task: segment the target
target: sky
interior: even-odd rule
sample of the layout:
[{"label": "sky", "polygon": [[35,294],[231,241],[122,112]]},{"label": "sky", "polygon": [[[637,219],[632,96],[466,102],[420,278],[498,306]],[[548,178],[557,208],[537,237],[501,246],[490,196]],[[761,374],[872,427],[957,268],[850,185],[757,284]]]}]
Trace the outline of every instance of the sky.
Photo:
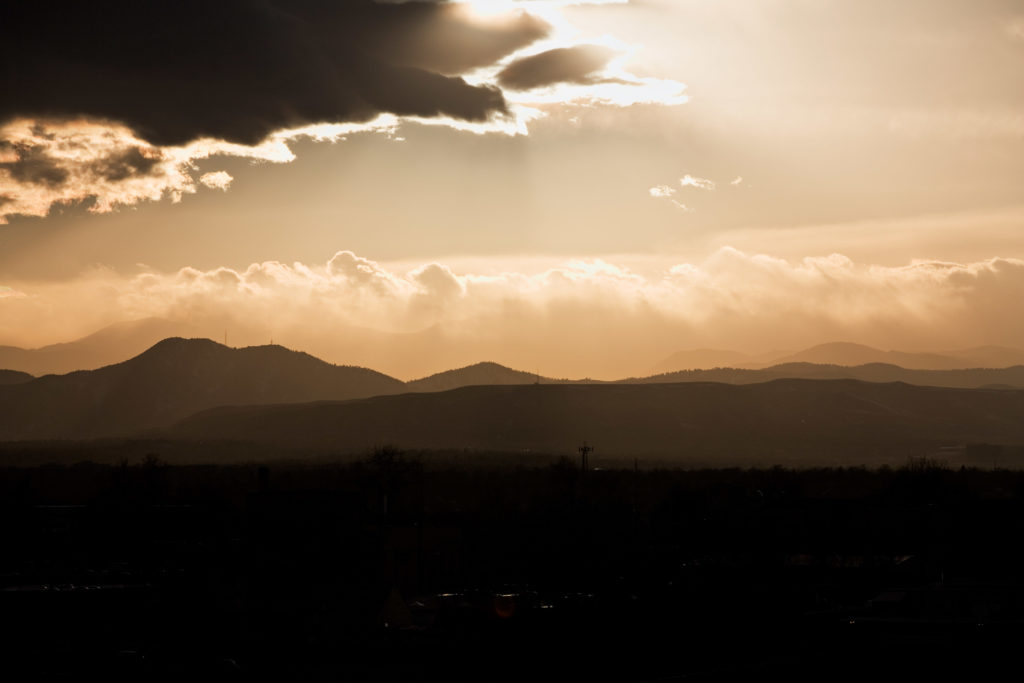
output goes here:
[{"label": "sky", "polygon": [[166,10],[120,0],[0,9],[0,24],[14,27],[0,49],[0,342],[31,348],[76,339],[112,323],[153,317],[179,322],[184,333],[229,338],[232,345],[279,343],[339,363],[365,365],[407,379],[486,359],[552,376],[618,377],[644,373],[675,350],[706,347],[761,353],[841,340],[908,350],[940,351],[987,344],[1024,347],[1024,232],[1024,3],[1020,0],[716,0],[393,2],[362,0],[185,0]]}]

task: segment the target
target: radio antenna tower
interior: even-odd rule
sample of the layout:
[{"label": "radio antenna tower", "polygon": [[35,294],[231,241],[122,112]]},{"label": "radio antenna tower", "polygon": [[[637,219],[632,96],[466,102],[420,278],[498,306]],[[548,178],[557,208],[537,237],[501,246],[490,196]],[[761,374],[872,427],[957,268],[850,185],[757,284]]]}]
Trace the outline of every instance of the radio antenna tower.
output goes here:
[{"label": "radio antenna tower", "polygon": [[583,444],[578,450],[581,455],[581,468],[584,472],[588,471],[588,466],[589,454],[594,450],[585,440]]}]

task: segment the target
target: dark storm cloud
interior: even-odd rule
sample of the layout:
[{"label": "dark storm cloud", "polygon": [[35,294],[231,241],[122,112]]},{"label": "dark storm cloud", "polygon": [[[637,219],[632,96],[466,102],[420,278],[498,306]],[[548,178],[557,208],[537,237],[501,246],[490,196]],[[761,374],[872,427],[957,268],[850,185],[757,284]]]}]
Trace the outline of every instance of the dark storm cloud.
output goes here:
[{"label": "dark storm cloud", "polygon": [[465,11],[457,5],[426,2],[380,5],[373,14],[373,31],[388,35],[387,41],[365,41],[363,48],[376,57],[393,63],[419,67],[448,75],[461,73],[476,67],[490,65],[519,48],[545,36],[551,28],[545,22],[523,11],[494,22],[481,23],[468,23]]},{"label": "dark storm cloud", "polygon": [[16,118],[65,118],[82,116],[126,123],[151,144],[179,144],[205,136],[253,145],[274,130],[313,123],[368,121],[381,112],[480,121],[507,111],[504,98],[498,88],[472,85],[452,74],[488,64],[544,35],[549,27],[525,14],[498,24],[475,24],[455,6],[429,2],[384,5],[365,0],[184,0],[156,3],[133,0],[59,1],[6,3],[0,13],[0,123]]},{"label": "dark storm cloud", "polygon": [[587,84],[597,82],[593,74],[603,68],[616,53],[608,48],[595,45],[581,45],[572,47],[553,49],[512,62],[499,73],[498,82],[505,87],[517,90],[524,90],[562,82],[581,83]]}]

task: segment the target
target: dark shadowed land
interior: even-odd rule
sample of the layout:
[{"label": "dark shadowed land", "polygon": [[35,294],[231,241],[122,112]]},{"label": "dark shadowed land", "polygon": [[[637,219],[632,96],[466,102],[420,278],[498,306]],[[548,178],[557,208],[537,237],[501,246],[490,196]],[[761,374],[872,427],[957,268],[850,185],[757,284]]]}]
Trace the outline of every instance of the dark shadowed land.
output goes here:
[{"label": "dark shadowed land", "polygon": [[680,467],[902,465],[910,458],[939,458],[955,465],[997,462],[1002,467],[1018,467],[1024,460],[1024,391],[948,389],[850,381],[781,380],[762,384],[543,385],[466,387],[445,392],[401,394],[343,401],[213,408],[164,427],[101,439],[11,440],[0,444],[0,459],[9,463],[40,464],[33,454],[61,455],[62,463],[85,449],[93,460],[116,462],[127,454],[152,451],[173,462],[219,462],[290,457],[357,456],[385,443],[410,450],[465,453],[468,457],[487,458],[492,452],[517,457],[573,455],[584,438],[597,446],[597,456],[614,465],[640,458],[646,463]]},{"label": "dark shadowed land", "polygon": [[[878,364],[851,368],[796,363],[765,370],[717,369],[610,382],[551,380],[486,362],[407,383],[364,368],[337,366],[276,346],[232,349],[208,340],[168,339],[129,361],[95,370],[34,378],[17,373],[0,374],[0,607],[6,671],[19,681],[99,677],[109,680],[311,681],[752,680],[840,681],[985,678],[1013,663],[1024,627],[1024,487],[1024,389],[978,388],[971,383],[1019,385],[1021,369],[925,371]],[[895,375],[974,388],[884,381]],[[595,448],[584,470],[577,450],[586,439]]]},{"label": "dark shadowed land", "polygon": [[338,403],[217,409],[191,417],[163,434],[170,439],[225,440],[358,452],[386,442],[407,448],[570,454],[584,437],[597,444],[602,454],[613,457],[654,457],[679,464],[698,464],[706,466],[796,464],[804,465],[901,464],[909,457],[933,456],[951,448],[962,454],[971,444],[998,444],[1015,453],[1024,442],[1024,391],[946,389],[849,381],[781,380],[762,384],[544,385],[465,388],[433,394],[405,394]]},{"label": "dark shadowed land", "polygon": [[137,465],[0,468],[4,552],[0,557],[0,596],[6,672],[26,672],[18,681],[104,676],[109,680],[364,681],[681,680],[749,680],[753,677],[806,681],[835,680],[977,680],[1015,662],[1024,624],[1024,550],[1015,540],[1024,528],[1024,473],[940,467],[927,461],[896,469],[612,470],[581,472],[573,460],[537,466],[452,467],[388,448],[354,462],[172,467],[153,457]]}]

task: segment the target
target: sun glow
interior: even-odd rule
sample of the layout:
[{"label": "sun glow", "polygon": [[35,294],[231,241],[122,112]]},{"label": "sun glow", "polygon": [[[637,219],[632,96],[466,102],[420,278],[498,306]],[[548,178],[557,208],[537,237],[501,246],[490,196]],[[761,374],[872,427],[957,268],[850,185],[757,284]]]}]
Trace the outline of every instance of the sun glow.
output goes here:
[{"label": "sun glow", "polygon": [[558,8],[577,5],[594,5],[627,4],[629,0],[467,0],[463,0],[457,3],[471,17],[482,22],[503,21],[518,11],[526,11],[545,20],[557,27],[564,24],[558,12]]},{"label": "sun glow", "polygon": [[496,20],[509,18],[510,14],[517,10],[517,3],[510,0],[470,0],[472,1],[459,3],[468,16],[475,20],[485,22],[492,22]]}]

